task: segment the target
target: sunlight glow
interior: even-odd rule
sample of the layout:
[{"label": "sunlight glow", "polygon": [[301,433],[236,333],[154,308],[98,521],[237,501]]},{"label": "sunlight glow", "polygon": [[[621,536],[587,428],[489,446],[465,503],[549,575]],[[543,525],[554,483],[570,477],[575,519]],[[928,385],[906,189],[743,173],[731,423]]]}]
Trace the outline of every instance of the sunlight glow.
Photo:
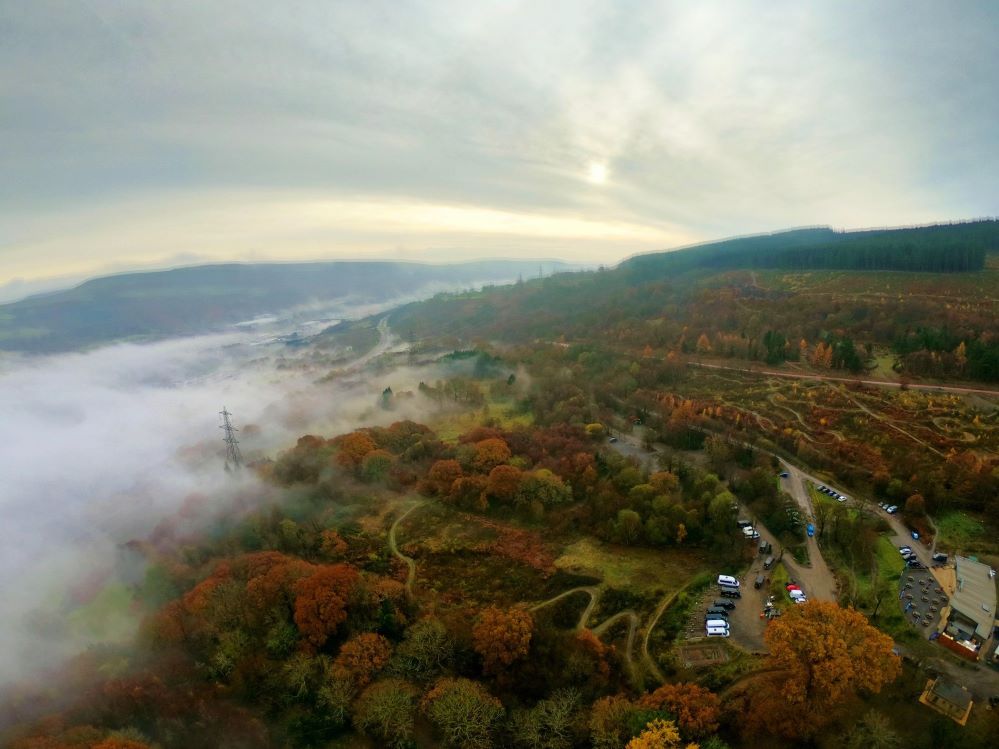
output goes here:
[{"label": "sunlight glow", "polygon": [[604,184],[606,182],[608,174],[606,165],[602,163],[593,162],[589,165],[587,178],[590,183],[598,185]]}]

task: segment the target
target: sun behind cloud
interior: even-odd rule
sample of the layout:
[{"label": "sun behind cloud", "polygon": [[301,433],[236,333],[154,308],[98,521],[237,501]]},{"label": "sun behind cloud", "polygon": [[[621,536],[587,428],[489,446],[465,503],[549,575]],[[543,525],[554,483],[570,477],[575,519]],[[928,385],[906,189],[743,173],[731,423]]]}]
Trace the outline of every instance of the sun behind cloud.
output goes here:
[{"label": "sun behind cloud", "polygon": [[606,164],[598,162],[591,162],[589,165],[587,175],[587,180],[591,183],[597,185],[602,185],[607,181],[608,171]]}]

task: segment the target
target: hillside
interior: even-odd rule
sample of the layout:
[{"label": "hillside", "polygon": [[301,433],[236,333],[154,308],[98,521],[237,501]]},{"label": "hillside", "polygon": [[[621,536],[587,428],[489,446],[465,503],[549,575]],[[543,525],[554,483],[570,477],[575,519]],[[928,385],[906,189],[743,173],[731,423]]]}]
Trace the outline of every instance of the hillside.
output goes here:
[{"label": "hillside", "polygon": [[[876,232],[838,233],[819,229],[724,241],[683,250],[634,257],[615,269],[589,273],[564,274],[476,294],[444,295],[396,310],[391,324],[409,338],[435,338],[466,346],[482,339],[516,344],[554,340],[601,345],[637,355],[647,349],[654,355],[694,355],[837,370],[856,373],[887,367],[887,374],[999,382],[999,294],[999,272],[986,265],[985,249],[995,250],[999,227],[995,221]],[[956,256],[976,259],[963,273],[932,269],[957,267]],[[864,266],[869,261],[899,268],[875,271]],[[912,269],[918,257],[928,270]]]},{"label": "hillside", "polygon": [[[535,274],[538,261],[499,261],[440,265],[394,262],[333,262],[278,264],[228,264],[190,267],[164,271],[123,274],[90,280],[68,290],[39,295],[0,307],[0,350],[35,352],[67,351],[123,339],[150,339],[205,332],[248,319],[310,304],[372,304],[442,288],[511,281],[521,274]],[[562,264],[546,261],[545,267],[559,269]]]}]

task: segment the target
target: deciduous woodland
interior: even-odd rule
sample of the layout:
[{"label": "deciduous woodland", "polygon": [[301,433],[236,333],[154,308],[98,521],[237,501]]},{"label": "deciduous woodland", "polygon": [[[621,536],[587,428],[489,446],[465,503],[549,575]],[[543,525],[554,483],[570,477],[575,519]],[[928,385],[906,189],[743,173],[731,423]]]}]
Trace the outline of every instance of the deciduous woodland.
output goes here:
[{"label": "deciduous woodland", "polygon": [[[312,434],[246,467],[271,489],[270,501],[193,533],[174,516],[128,546],[145,577],[132,591],[140,626],[134,644],[93,648],[45,679],[43,688],[25,686],[4,696],[5,743],[14,749],[284,747],[524,747],[533,749],[701,747],[992,747],[999,728],[994,711],[977,709],[963,728],[917,703],[932,658],[961,673],[897,606],[900,563],[879,501],[900,504],[902,521],[938,548],[995,558],[999,508],[999,397],[986,383],[999,381],[995,221],[930,228],[843,236],[817,230],[634,260],[612,270],[562,275],[469,293],[444,295],[393,311],[386,324],[409,345],[368,364],[386,370],[405,363],[408,380],[370,397],[379,423],[342,434]],[[704,638],[703,615],[722,573],[743,578],[742,595],[723,615],[756,628],[755,639]],[[810,472],[850,494],[850,503],[813,496],[810,544],[799,505],[779,478],[785,464]],[[820,551],[830,568],[835,595],[797,605],[784,594],[795,570],[817,575]],[[747,570],[760,567],[761,549],[738,525],[744,516],[757,523],[778,562],[761,573],[757,602]],[[374,318],[324,333],[317,351],[344,336],[363,342]],[[403,399],[427,407],[424,421],[391,420]]]}]

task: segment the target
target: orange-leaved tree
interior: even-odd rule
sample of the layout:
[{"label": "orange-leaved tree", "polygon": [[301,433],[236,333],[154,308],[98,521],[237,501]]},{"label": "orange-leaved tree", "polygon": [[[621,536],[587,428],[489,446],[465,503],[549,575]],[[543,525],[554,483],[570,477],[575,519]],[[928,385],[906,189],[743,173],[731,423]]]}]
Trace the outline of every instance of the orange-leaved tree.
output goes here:
[{"label": "orange-leaved tree", "polygon": [[626,745],[626,749],[682,749],[698,749],[698,745],[694,743],[683,744],[675,724],[671,721],[660,719],[655,719],[648,723],[643,731]]},{"label": "orange-leaved tree", "polygon": [[366,432],[355,431],[337,438],[333,441],[339,449],[336,459],[339,464],[348,468],[355,468],[359,466],[366,455],[376,450],[378,446]]},{"label": "orange-leaved tree", "polygon": [[533,632],[533,620],[529,612],[521,608],[502,609],[490,606],[482,611],[475,622],[472,631],[474,649],[483,659],[485,673],[497,673],[528,653]]},{"label": "orange-leaved tree", "polygon": [[491,438],[476,442],[473,464],[477,470],[485,472],[509,460],[511,456],[511,451],[505,440],[498,438]]},{"label": "orange-leaved tree", "polygon": [[355,568],[346,564],[320,565],[314,574],[296,582],[294,589],[295,597],[294,621],[307,643],[312,647],[319,649],[347,617],[347,602],[360,577]]},{"label": "orange-leaved tree", "polygon": [[431,467],[427,475],[427,487],[430,494],[448,495],[454,481],[463,475],[462,467],[455,459],[437,460]]},{"label": "orange-leaved tree", "polygon": [[486,491],[489,497],[508,505],[513,503],[520,489],[522,477],[522,473],[519,468],[509,465],[498,465],[490,471]]},{"label": "orange-leaved tree", "polygon": [[341,648],[333,664],[334,673],[342,673],[353,678],[358,687],[363,688],[371,681],[372,677],[380,671],[389,661],[392,651],[392,644],[384,637],[375,633],[362,633],[348,640]]},{"label": "orange-leaved tree", "polygon": [[659,711],[665,711],[676,717],[677,724],[685,735],[698,736],[706,736],[717,732],[720,707],[719,697],[707,689],[692,683],[667,684],[644,696],[638,701],[641,708]]},{"label": "orange-leaved tree", "polygon": [[900,659],[893,652],[893,639],[871,626],[863,615],[851,608],[843,609],[833,602],[809,601],[770,623],[765,634],[772,664],[782,670],[778,676],[765,680],[751,697],[754,707],[750,715],[760,716],[760,728],[773,730],[793,738],[812,735],[834,718],[836,709],[859,692],[876,693],[900,674]]}]

